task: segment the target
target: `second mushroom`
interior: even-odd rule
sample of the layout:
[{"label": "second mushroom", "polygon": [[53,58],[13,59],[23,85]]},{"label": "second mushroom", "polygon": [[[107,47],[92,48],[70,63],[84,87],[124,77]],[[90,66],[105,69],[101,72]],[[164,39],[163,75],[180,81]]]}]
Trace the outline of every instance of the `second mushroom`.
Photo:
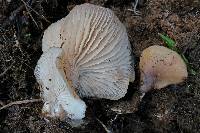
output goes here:
[{"label": "second mushroom", "polygon": [[152,89],[160,89],[169,85],[173,84],[177,84],[184,81],[187,77],[188,76],[187,67],[185,63],[181,57],[178,53],[163,46],[154,45],[147,48],[141,54],[139,66],[141,75],[141,86],[140,90],[145,93]]}]

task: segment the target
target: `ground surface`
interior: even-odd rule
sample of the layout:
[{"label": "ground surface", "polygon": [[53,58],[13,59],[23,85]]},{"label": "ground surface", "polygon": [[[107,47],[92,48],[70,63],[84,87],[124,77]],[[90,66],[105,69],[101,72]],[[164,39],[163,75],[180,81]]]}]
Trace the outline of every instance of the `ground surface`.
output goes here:
[{"label": "ground surface", "polygon": [[[136,81],[130,85],[128,95],[121,100],[117,101],[84,99],[88,105],[87,116],[85,120],[85,124],[80,127],[76,128],[71,127],[68,123],[57,120],[45,119],[41,114],[42,103],[40,102],[15,105],[5,109],[0,110],[0,132],[32,132],[36,133],[43,132],[50,132],[54,133],[61,132],[108,132],[107,130],[118,133],[119,132],[133,133],[146,132],[193,132],[195,133],[200,132],[200,0],[140,0],[137,9],[141,12],[141,16],[135,16],[131,9],[131,0],[86,0],[89,2],[109,8],[115,12],[115,13],[124,24],[126,26],[136,59]],[[86,2],[83,0],[43,0],[39,1],[33,0],[26,1],[20,0],[1,0],[0,3],[0,37],[0,107],[11,102],[21,100],[39,98],[39,93],[38,86],[33,75],[33,71],[41,54],[41,38],[45,29],[52,23],[67,15],[74,6]],[[179,85],[172,85],[165,88],[160,91],[152,91],[146,94],[142,101],[138,105],[137,91],[139,87],[139,81],[138,62],[142,50],[152,45],[165,45],[158,35],[158,33],[162,33],[167,34],[177,42],[176,46],[187,58],[192,69],[196,70],[196,75],[189,73],[188,79],[183,83]],[[120,109],[124,109],[121,115],[113,111],[113,107]]]}]

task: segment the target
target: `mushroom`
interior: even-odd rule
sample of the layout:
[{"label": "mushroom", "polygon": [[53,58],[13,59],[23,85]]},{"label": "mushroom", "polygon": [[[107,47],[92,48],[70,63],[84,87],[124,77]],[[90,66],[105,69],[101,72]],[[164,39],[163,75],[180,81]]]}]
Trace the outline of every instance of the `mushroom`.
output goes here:
[{"label": "mushroom", "polygon": [[41,87],[41,97],[43,98],[44,104],[42,112],[48,116],[52,117],[76,119],[81,119],[85,117],[86,105],[80,98],[85,97],[103,98],[113,100],[117,100],[125,96],[130,81],[134,81],[135,74],[134,76],[133,62],[130,45],[125,27],[114,14],[110,9],[90,4],[84,4],[74,7],[66,17],[51,25],[47,29],[44,33],[42,41],[42,49],[43,53],[38,62],[34,72],[37,80]]},{"label": "mushroom", "polygon": [[140,59],[139,67],[140,69],[141,75],[140,80],[141,78],[141,86],[140,90],[145,93],[153,88],[156,89],[160,89],[172,84],[177,84],[184,81],[187,77],[188,76],[187,69],[186,65],[181,57],[178,53],[163,46],[154,45],[147,48],[142,52]]}]

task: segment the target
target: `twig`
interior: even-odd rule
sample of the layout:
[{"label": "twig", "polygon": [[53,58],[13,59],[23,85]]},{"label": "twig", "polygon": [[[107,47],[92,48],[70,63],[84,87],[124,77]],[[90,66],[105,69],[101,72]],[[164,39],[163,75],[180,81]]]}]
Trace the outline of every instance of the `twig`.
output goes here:
[{"label": "twig", "polygon": [[134,8],[135,9],[133,9],[135,14],[138,15],[140,15],[140,13],[141,12],[137,11],[137,7],[138,3],[139,0],[135,0],[135,1],[134,5],[132,2],[132,4]]},{"label": "twig", "polygon": [[[3,22],[3,27],[5,27],[11,22],[9,21],[13,21],[16,17],[19,12],[23,9],[24,9],[25,5],[32,10],[32,11],[46,21],[46,22],[51,23],[45,16],[40,14],[30,6],[22,1],[24,4],[24,5],[22,5],[12,12],[10,16],[7,20],[6,19],[4,24]],[[33,0],[32,2],[33,4],[35,0]]]},{"label": "twig", "polygon": [[37,102],[41,102],[43,100],[41,99],[33,99],[29,100],[25,100],[12,102],[8,104],[1,107],[0,110],[7,108],[13,105],[17,105],[29,103]]},{"label": "twig", "polygon": [[0,105],[3,106],[4,105],[2,101],[0,101]]},{"label": "twig", "polygon": [[23,3],[26,9],[30,16],[32,20],[35,24],[37,27],[38,29],[39,27],[37,23],[30,12],[28,8],[28,7],[27,3],[23,0],[21,0]]},{"label": "twig", "polygon": [[134,0],[136,1],[131,3],[133,7],[133,9],[128,9],[129,11],[133,11],[135,15],[140,16],[141,15],[140,11],[137,10],[137,7],[139,0]]},{"label": "twig", "polygon": [[7,71],[10,70],[15,62],[12,62],[12,64],[4,70],[5,71],[1,73],[0,76],[1,77],[6,74]]},{"label": "twig", "polygon": [[38,14],[36,15],[41,16],[41,18],[45,20],[46,22],[51,23],[45,16],[40,14],[30,6],[28,4],[27,7],[28,7],[34,12],[36,13],[34,14]]},{"label": "twig", "polygon": [[100,123],[107,133],[112,133],[105,125],[104,123],[97,118],[95,119]]}]

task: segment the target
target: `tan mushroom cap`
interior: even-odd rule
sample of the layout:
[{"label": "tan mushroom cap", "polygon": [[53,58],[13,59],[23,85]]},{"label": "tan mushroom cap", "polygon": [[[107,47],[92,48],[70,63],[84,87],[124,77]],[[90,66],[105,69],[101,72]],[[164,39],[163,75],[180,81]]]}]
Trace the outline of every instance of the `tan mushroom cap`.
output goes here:
[{"label": "tan mushroom cap", "polygon": [[77,6],[73,8],[69,14],[64,18],[57,22],[51,25],[44,33],[42,44],[42,48],[43,52],[47,51],[50,47],[58,47],[63,49],[65,54],[63,60],[63,66],[66,77],[72,88],[75,88],[79,95],[83,97],[91,97],[104,98],[114,100],[118,99],[122,97],[126,94],[128,87],[129,81],[133,81],[135,76],[132,64],[131,49],[126,30],[124,26],[114,14],[110,9],[105,8],[98,6],[90,4],[83,4]]},{"label": "tan mushroom cap", "polygon": [[171,84],[177,84],[184,81],[187,78],[188,74],[186,65],[181,57],[178,53],[167,48],[162,46],[155,45],[147,48],[143,51],[140,60],[139,66],[141,74],[141,84],[142,84],[140,89],[142,92],[146,92],[153,88],[155,89],[159,89],[167,86]]}]

